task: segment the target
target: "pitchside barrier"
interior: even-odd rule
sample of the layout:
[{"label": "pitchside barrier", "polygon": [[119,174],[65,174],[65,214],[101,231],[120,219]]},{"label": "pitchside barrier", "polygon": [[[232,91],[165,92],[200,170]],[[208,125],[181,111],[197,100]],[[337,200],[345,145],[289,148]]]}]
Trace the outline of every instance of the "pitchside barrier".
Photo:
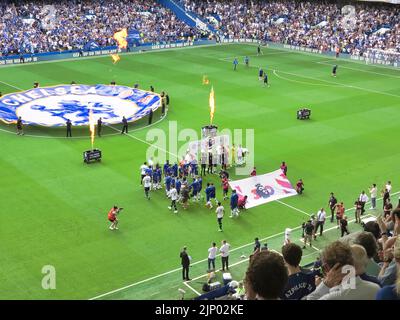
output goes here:
[{"label": "pitchside barrier", "polygon": [[[156,50],[171,49],[209,45],[224,44],[233,44],[237,43],[252,44],[256,45],[260,43],[260,41],[256,39],[222,39],[219,41],[214,40],[198,39],[200,40],[188,41],[179,41],[167,43],[146,43],[139,46],[133,46],[128,49],[120,50],[115,46],[103,47],[93,50],[88,51],[72,50],[60,52],[51,52],[35,54],[25,54],[21,60],[19,55],[0,57],[0,66],[5,65],[28,63],[59,60],[79,58],[84,58],[98,56],[104,56],[117,53],[138,53]],[[279,49],[309,53],[332,57],[335,57],[335,52],[329,51],[321,51],[321,50],[286,44],[275,43],[267,41],[262,41],[261,44],[266,47],[274,49]],[[379,59],[375,59],[368,62],[372,64],[383,65],[400,68],[400,62],[393,62]],[[347,53],[340,53],[340,58],[344,59],[362,61],[366,61],[365,57],[357,55],[351,55]]]}]

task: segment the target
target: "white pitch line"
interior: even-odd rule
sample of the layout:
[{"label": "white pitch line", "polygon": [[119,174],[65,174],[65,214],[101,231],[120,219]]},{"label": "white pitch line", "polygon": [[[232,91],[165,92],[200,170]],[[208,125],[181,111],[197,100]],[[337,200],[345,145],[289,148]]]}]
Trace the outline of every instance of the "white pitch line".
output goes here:
[{"label": "white pitch line", "polygon": [[[310,77],[299,74],[297,74],[280,70],[276,69],[273,70],[273,71],[275,75],[279,77],[276,73],[277,72],[299,77],[315,81],[319,81],[327,83],[329,83],[331,87],[333,85],[338,87],[342,87],[360,90],[363,91],[389,96],[393,97],[400,98],[400,95],[392,94],[387,92],[370,89],[351,85],[347,85],[342,83],[337,83],[335,82],[322,79]],[[320,85],[321,87],[321,84],[309,83],[304,82],[305,84],[314,85]],[[248,66],[251,68],[259,68],[256,66]],[[296,80],[292,80],[286,79],[285,80],[290,81],[294,81]],[[220,62],[222,60],[218,58],[217,58]],[[299,82],[301,81],[296,81]]]},{"label": "white pitch line", "polygon": [[291,82],[299,83],[307,85],[319,86],[332,87],[341,87],[341,85],[334,85],[317,83],[313,83],[302,81],[300,81],[284,77],[280,75],[275,71],[277,70],[273,70],[273,74],[277,77],[283,80],[285,80]]},{"label": "white pitch line", "polygon": [[277,202],[290,208],[304,214],[308,216],[310,216],[312,215],[300,209],[285,203],[279,200],[274,200]]},{"label": "white pitch line", "polygon": [[[246,258],[244,259],[239,261],[233,264],[229,265],[229,268],[231,268],[235,266],[243,263],[248,261],[249,259],[250,258]],[[204,274],[195,278],[191,279],[191,281],[194,281],[205,277],[208,276],[208,272],[207,274]],[[219,269],[215,271],[215,273],[222,272],[222,269]],[[271,251],[273,251],[272,249]]]},{"label": "white pitch line", "polygon": [[[368,73],[385,76],[386,77],[400,78],[400,76],[388,74],[381,73],[372,71],[355,68],[354,68],[341,65],[340,64],[339,69],[347,69],[356,71],[361,72]],[[325,65],[332,66],[338,63],[333,63],[336,62],[331,60],[329,61],[320,61],[315,63]],[[328,63],[329,62],[331,63]]]},{"label": "white pitch line", "polygon": [[[180,158],[176,155],[163,148],[159,147],[155,144],[152,144],[144,140],[132,135],[128,133],[124,133],[124,135],[128,136],[143,143],[148,145],[149,146],[155,147],[159,150],[160,150],[177,158],[178,159]],[[120,130],[110,125],[105,125],[108,127],[114,130],[119,132]]]},{"label": "white pitch line", "polygon": [[335,82],[322,79],[309,77],[299,74],[278,70],[275,71],[286,74],[316,81],[320,81],[323,82],[337,85],[339,87],[344,87],[373,93],[390,96],[398,98],[400,98],[400,95],[393,94],[386,92],[375,90],[365,88],[351,85],[347,85],[342,83],[337,83]]},{"label": "white pitch line", "polygon": [[184,282],[182,283],[195,293],[199,296],[202,294],[200,293],[188,284],[189,283]]},{"label": "white pitch line", "polygon": [[20,88],[6,82],[2,81],[0,81],[0,83],[1,83],[8,86],[16,89],[20,91],[22,91],[25,89]]}]

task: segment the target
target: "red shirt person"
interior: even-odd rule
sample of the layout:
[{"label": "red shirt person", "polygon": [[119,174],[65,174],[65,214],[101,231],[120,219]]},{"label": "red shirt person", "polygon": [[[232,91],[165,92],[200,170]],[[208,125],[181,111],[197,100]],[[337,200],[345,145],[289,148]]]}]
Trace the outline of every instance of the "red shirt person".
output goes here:
[{"label": "red shirt person", "polygon": [[228,198],[229,184],[228,180],[225,176],[222,180],[223,196],[224,200]]},{"label": "red shirt person", "polygon": [[245,206],[246,205],[248,196],[247,195],[243,196],[239,195],[238,204],[238,208],[241,209],[246,209]]},{"label": "red shirt person", "polygon": [[296,184],[296,190],[298,194],[302,194],[304,189],[304,184],[302,180],[303,179],[299,179],[299,180]]},{"label": "red shirt person", "polygon": [[118,222],[117,215],[120,209],[116,206],[114,206],[109,210],[108,215],[108,219],[111,223],[110,230],[118,230],[118,226],[117,228]]}]

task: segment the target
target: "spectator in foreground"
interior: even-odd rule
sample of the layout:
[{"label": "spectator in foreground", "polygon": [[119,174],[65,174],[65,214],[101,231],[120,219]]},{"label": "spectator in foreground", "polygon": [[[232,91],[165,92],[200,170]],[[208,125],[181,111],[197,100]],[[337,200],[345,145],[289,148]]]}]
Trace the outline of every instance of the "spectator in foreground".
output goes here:
[{"label": "spectator in foreground", "polygon": [[380,270],[380,266],[376,263],[374,259],[377,255],[378,245],[377,247],[377,242],[372,233],[370,232],[362,231],[357,237],[354,242],[354,244],[357,244],[362,246],[366,251],[367,256],[369,260],[365,270],[366,273],[372,276],[378,276]]},{"label": "spectator in foreground", "polygon": [[289,275],[288,282],[281,297],[282,299],[287,300],[299,300],[306,296],[315,290],[315,276],[311,271],[307,272],[301,269],[299,265],[302,257],[302,251],[301,247],[294,243],[290,243],[282,247],[282,253]]},{"label": "spectator in foreground", "polygon": [[379,288],[377,284],[362,280],[357,274],[354,278],[348,278],[354,267],[354,261],[351,248],[349,245],[339,241],[335,241],[327,246],[323,251],[321,257],[323,269],[325,276],[320,282],[315,291],[306,297],[307,300],[374,300]]},{"label": "spectator in foreground", "polygon": [[396,241],[394,248],[394,258],[396,262],[397,266],[397,277],[396,282],[395,284],[386,286],[380,289],[377,294],[376,297],[377,300],[400,300],[400,238],[397,238]]},{"label": "spectator in foreground", "polygon": [[366,270],[370,260],[368,258],[366,249],[362,246],[357,244],[355,244],[351,246],[354,262],[354,266],[356,270],[356,274],[360,276],[361,279],[367,281],[374,283],[380,286],[380,282],[378,280],[376,276],[372,276],[367,273]]},{"label": "spectator in foreground", "polygon": [[288,281],[288,272],[285,266],[282,256],[275,252],[261,251],[253,256],[246,272],[245,279],[245,287],[246,295],[248,300],[277,300],[281,295]]}]

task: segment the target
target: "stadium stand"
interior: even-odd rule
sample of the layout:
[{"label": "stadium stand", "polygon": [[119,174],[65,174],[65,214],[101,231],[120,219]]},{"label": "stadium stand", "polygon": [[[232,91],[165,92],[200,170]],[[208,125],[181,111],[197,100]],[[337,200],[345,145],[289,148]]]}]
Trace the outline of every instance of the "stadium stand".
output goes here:
[{"label": "stadium stand", "polygon": [[343,53],[362,55],[369,47],[383,50],[391,49],[400,52],[400,8],[394,5],[354,3],[356,11],[354,28],[345,29],[343,22],[344,16],[341,11],[342,4],[326,1],[244,1],[210,0],[206,1],[196,0],[182,0],[187,11],[192,11],[206,19],[217,27],[225,38],[242,38],[255,39],[276,42],[334,52],[338,46]]},{"label": "stadium stand", "polygon": [[[340,4],[328,1],[268,1],[210,0],[206,1],[196,0],[181,0],[177,2],[188,12],[192,12],[216,28],[218,34],[224,38],[244,38],[283,43],[326,51],[335,51],[337,47],[344,53],[363,55],[369,49],[400,51],[400,7],[386,4],[372,4],[356,3],[355,25],[351,28],[345,28],[343,23],[344,19]],[[5,2],[0,2],[0,8],[3,14],[0,18],[0,32],[3,36],[3,40],[0,44],[0,51],[3,56],[15,54],[47,52],[80,49],[87,49],[91,46],[103,47],[115,45],[112,35],[116,31],[126,27],[136,30],[140,33],[140,42],[162,42],[207,37],[207,31],[190,27],[180,20],[170,11],[155,1],[135,0],[123,0],[116,3],[105,1],[84,0],[77,3],[69,1],[63,1],[52,4],[56,10],[56,18],[51,28],[47,28],[42,21],[49,14],[45,2],[21,1],[9,5]]]},{"label": "stadium stand", "polygon": [[45,2],[23,1],[11,5],[0,1],[0,12],[4,12],[0,18],[0,32],[3,36],[0,46],[0,51],[4,56],[14,54],[49,52],[78,49],[89,49],[91,45],[99,47],[112,46],[116,44],[112,37],[115,32],[127,27],[139,31],[141,37],[140,42],[163,42],[181,40],[195,37],[200,38],[206,36],[204,32],[188,26],[176,18],[172,12],[154,1],[136,0],[122,0],[117,2],[86,0],[77,3],[70,1],[62,1],[53,3],[56,13],[54,24],[47,28],[43,22],[49,11],[45,6]]}]

